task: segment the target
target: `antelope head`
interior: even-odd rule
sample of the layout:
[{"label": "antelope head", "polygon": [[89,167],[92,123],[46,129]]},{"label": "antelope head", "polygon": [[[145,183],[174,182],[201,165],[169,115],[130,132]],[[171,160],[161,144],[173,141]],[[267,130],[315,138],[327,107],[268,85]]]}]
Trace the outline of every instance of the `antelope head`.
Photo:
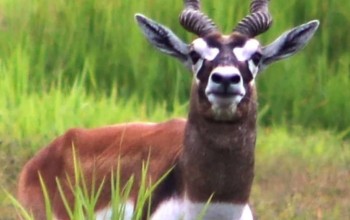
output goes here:
[{"label": "antelope head", "polygon": [[252,92],[255,88],[254,82],[257,75],[270,64],[274,62],[288,57],[299,51],[307,44],[314,34],[319,25],[317,20],[311,21],[296,27],[286,32],[279,37],[272,43],[266,46],[262,45],[254,38],[268,30],[272,23],[272,18],[268,9],[269,0],[252,0],[250,7],[250,13],[240,21],[230,34],[226,35],[222,34],[212,20],[200,10],[200,0],[185,0],[185,6],[180,16],[180,24],[188,31],[193,33],[199,37],[191,43],[187,44],[182,41],[170,30],[166,27],[140,14],[136,14],[136,20],[144,34],[151,43],[163,52],[177,58],[192,70],[195,79],[192,91],[197,91],[191,95],[197,95],[197,106],[206,116],[220,120],[233,120],[237,114],[239,107],[244,100],[249,100]]}]

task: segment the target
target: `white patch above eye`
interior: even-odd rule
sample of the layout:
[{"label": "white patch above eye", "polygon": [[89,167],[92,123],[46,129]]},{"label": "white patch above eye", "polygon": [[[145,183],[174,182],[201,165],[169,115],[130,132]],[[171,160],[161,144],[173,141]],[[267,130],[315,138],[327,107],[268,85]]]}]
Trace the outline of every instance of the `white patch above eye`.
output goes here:
[{"label": "white patch above eye", "polygon": [[233,49],[233,52],[238,60],[238,61],[243,62],[247,61],[248,60],[252,57],[252,55],[258,51],[260,43],[255,39],[251,39],[247,41],[243,47],[238,47]]},{"label": "white patch above eye", "polygon": [[199,39],[194,40],[192,44],[194,50],[203,58],[207,60],[211,61],[215,59],[219,53],[219,49],[217,48],[213,48],[209,47],[207,43],[201,38],[197,38]]}]

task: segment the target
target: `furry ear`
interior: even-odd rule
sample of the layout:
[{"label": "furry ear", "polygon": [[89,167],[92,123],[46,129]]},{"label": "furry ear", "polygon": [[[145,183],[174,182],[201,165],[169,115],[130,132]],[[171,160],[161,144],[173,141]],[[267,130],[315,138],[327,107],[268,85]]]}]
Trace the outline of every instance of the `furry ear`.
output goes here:
[{"label": "furry ear", "polygon": [[262,49],[262,62],[261,60],[262,69],[272,63],[279,60],[284,59],[298,52],[306,46],[306,45],[311,39],[319,26],[319,21],[314,20],[294,28],[288,31],[283,34],[271,44],[267,46]]},{"label": "furry ear", "polygon": [[135,19],[137,22],[143,33],[150,43],[158,49],[163,52],[176,58],[182,62],[186,66],[191,70],[191,62],[189,56],[189,50],[188,45],[176,36],[171,30],[164,26],[152,20],[141,14],[136,14]]}]

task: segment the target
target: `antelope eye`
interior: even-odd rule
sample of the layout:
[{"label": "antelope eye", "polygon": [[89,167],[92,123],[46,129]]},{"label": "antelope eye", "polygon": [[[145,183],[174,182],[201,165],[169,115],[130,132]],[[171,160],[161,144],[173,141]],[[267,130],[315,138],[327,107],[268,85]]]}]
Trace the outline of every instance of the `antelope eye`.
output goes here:
[{"label": "antelope eye", "polygon": [[197,63],[200,58],[201,60],[201,58],[200,54],[193,50],[189,53],[189,55],[191,59],[193,64],[196,64]]},{"label": "antelope eye", "polygon": [[253,54],[251,58],[251,59],[255,65],[258,65],[261,60],[262,56],[263,55],[259,52],[257,52]]}]

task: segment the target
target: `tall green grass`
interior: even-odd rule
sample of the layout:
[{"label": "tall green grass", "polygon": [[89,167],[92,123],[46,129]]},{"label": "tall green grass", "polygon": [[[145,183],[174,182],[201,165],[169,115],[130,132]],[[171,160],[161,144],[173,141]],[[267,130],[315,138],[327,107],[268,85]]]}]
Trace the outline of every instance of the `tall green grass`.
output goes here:
[{"label": "tall green grass", "polygon": [[[116,220],[121,220],[125,218],[137,220],[150,217],[150,210],[152,193],[156,188],[167,176],[171,170],[163,174],[157,181],[150,184],[150,180],[148,176],[149,161],[143,161],[140,176],[131,175],[127,181],[122,181],[121,176],[120,161],[116,161],[116,170],[112,170],[110,175],[101,180],[97,180],[93,176],[91,182],[86,179],[84,175],[84,171],[81,166],[79,156],[73,153],[74,175],[61,179],[56,178],[56,182],[59,194],[61,198],[69,219],[75,220],[88,219],[96,219],[97,214],[96,209],[97,204],[100,199],[101,193],[105,187],[111,187],[111,197],[110,206],[111,212],[106,212],[104,218]],[[44,180],[39,173],[39,177],[45,204],[46,219],[53,219],[55,215],[52,209],[51,199]],[[33,214],[22,206],[15,197],[8,193],[6,193],[14,207],[16,213],[20,219],[30,220],[34,220]],[[136,184],[135,179],[140,179],[138,193],[136,200],[133,213],[129,209],[132,207],[127,207],[127,203],[130,199],[132,189]],[[74,193],[74,204],[69,204],[66,193],[67,188]],[[105,182],[110,180],[110,184]],[[71,150],[74,151],[74,146]]]},{"label": "tall green grass", "polygon": [[[0,58],[4,66],[15,68],[9,73],[23,80],[28,80],[28,83],[21,84],[23,89],[34,92],[50,90],[52,84],[59,80],[64,89],[74,87],[77,78],[84,76],[84,86],[89,94],[109,94],[113,91],[123,98],[136,97],[140,101],[147,103],[165,103],[168,110],[174,109],[174,99],[186,104],[188,98],[189,82],[192,78],[179,63],[153,50],[143,37],[135,23],[133,17],[136,12],[144,13],[168,26],[188,42],[194,37],[184,31],[178,23],[178,15],[182,7],[182,0],[159,0],[144,0],[140,1],[128,0],[60,0],[56,1],[38,0],[29,1],[23,0],[0,0],[0,19]],[[271,10],[274,17],[274,26],[260,38],[266,45],[287,29],[312,19],[320,19],[321,23],[320,29],[311,43],[300,55],[274,65],[259,78],[260,105],[269,109],[262,119],[263,124],[284,123],[292,123],[338,129],[344,131],[350,128],[350,103],[343,100],[349,100],[349,74],[350,58],[346,48],[350,48],[350,43],[347,39],[350,30],[346,26],[349,22],[348,10],[350,3],[344,0],[306,1],[291,0],[283,3],[271,0]],[[220,2],[202,0],[204,10],[209,14],[225,32],[229,33],[236,23],[247,13],[249,1],[241,1],[221,0]],[[23,59],[27,60],[25,66],[17,67],[14,61]]]},{"label": "tall green grass", "polygon": [[[350,215],[349,206],[350,191],[348,185],[350,178],[348,172],[350,168],[350,144],[341,140],[335,133],[327,131],[316,131],[306,130],[301,127],[295,127],[292,131],[287,127],[260,128],[256,152],[256,175],[250,202],[253,206],[259,219],[301,220],[308,219],[327,220],[348,219]],[[77,164],[75,168],[77,174],[73,182],[81,182],[80,186],[72,184],[77,200],[74,209],[70,211],[71,219],[86,219],[88,214],[93,217],[94,205],[99,194],[99,184],[92,192],[87,192],[83,177]],[[117,171],[112,186],[112,204],[116,214],[112,219],[120,219],[126,209],[121,205],[126,201],[133,181],[132,177],[124,187],[118,178],[121,173]],[[139,204],[146,204],[154,188],[147,186],[145,176],[148,166],[146,162],[142,169],[141,193],[138,198]],[[11,195],[10,197],[18,212],[27,220],[33,219]],[[135,210],[134,219],[141,219],[143,209],[139,205]],[[47,205],[48,214],[52,211]],[[13,217],[14,210],[8,217]],[[6,216],[0,209],[2,216]]]},{"label": "tall green grass", "polygon": [[[25,73],[21,75],[18,70],[11,69],[12,67],[20,69],[24,71],[28,65],[28,59],[22,52],[18,52],[18,57],[14,58],[13,65],[6,67],[0,64],[0,74],[1,78],[0,85],[2,92],[0,96],[0,102],[2,107],[0,110],[0,139],[4,145],[9,144],[14,141],[21,141],[20,145],[25,145],[30,141],[30,146],[34,146],[44,139],[49,139],[62,133],[69,127],[94,127],[128,121],[145,121],[152,120],[157,121],[164,120],[168,118],[183,116],[186,109],[186,105],[177,104],[172,112],[167,111],[165,102],[160,102],[141,100],[134,95],[126,98],[122,96],[113,88],[108,94],[99,93],[93,94],[88,94],[84,85],[87,70],[84,69],[74,81],[71,87],[64,86],[61,78],[45,87],[48,87],[40,91],[29,91],[28,87],[32,80]],[[27,147],[27,150],[36,151],[38,146],[33,149]]]}]

